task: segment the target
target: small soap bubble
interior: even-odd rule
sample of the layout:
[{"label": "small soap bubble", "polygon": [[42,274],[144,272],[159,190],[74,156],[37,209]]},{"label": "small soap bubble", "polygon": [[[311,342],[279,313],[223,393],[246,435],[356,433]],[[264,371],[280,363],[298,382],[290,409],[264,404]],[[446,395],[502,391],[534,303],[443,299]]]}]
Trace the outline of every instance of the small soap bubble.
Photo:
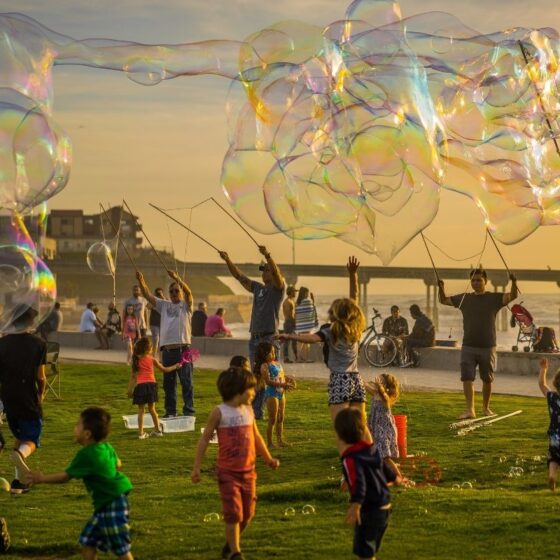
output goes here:
[{"label": "small soap bubble", "polygon": [[466,481],[462,483],[461,487],[464,489],[472,489],[473,487],[473,486],[472,482],[468,481]]},{"label": "small soap bubble", "polygon": [[542,462],[542,456],[538,455],[532,457],[533,462],[538,463]]},{"label": "small soap bubble", "polygon": [[295,516],[296,512],[295,508],[291,507],[289,507],[285,509],[284,514],[285,517],[290,517]]},{"label": "small soap bubble", "polygon": [[204,522],[206,523],[210,522],[219,521],[220,519],[220,514],[219,514],[215,512],[211,512],[211,513],[206,514],[203,519]]},{"label": "small soap bubble", "polygon": [[502,463],[508,462],[507,461],[507,457],[505,456],[500,456],[499,458],[499,462]]},{"label": "small soap bubble", "polygon": [[416,454],[417,457],[425,457],[427,456],[427,452],[425,451],[418,451]]},{"label": "small soap bubble", "polygon": [[307,504],[302,507],[301,513],[305,515],[314,514],[316,513],[315,507],[313,505]]},{"label": "small soap bubble", "polygon": [[508,473],[508,477],[512,478],[516,477],[520,477],[523,475],[524,471],[525,470],[521,467],[515,466],[510,468]]},{"label": "small soap bubble", "polygon": [[517,465],[521,465],[525,463],[525,460],[521,457],[517,457],[515,463]]},{"label": "small soap bubble", "polygon": [[461,485],[459,484],[453,484],[452,486],[452,490],[461,490]]},{"label": "small soap bubble", "polygon": [[418,510],[418,513],[421,515],[426,515],[428,514],[428,510],[426,508],[422,507],[421,506]]}]

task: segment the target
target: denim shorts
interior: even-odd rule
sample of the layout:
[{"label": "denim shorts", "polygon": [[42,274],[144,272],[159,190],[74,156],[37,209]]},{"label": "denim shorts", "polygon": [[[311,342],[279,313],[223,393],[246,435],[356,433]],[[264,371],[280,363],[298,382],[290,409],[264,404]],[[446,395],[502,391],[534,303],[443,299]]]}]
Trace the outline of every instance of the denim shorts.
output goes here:
[{"label": "denim shorts", "polygon": [[40,439],[42,431],[42,419],[34,419],[28,420],[13,418],[8,415],[7,419],[9,427],[13,435],[17,440],[24,441],[29,441],[34,443],[36,447],[40,447]]}]

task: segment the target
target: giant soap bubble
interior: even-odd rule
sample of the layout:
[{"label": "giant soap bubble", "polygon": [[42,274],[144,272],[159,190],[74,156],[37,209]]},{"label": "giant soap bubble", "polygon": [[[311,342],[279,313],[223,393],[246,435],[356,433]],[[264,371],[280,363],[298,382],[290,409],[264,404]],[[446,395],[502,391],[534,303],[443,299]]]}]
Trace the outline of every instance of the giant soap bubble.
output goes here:
[{"label": "giant soap bubble", "polygon": [[56,193],[67,181],[70,158],[67,140],[52,121],[52,65],[74,64],[120,71],[138,84],[151,85],[180,76],[216,74],[232,81],[228,103],[229,147],[222,168],[222,186],[236,213],[252,228],[263,233],[281,232],[297,240],[335,237],[376,254],[387,263],[417,234],[436,217],[442,187],[469,196],[479,208],[496,238],[505,243],[519,242],[540,226],[560,223],[559,71],[560,43],[556,30],[516,28],[484,35],[468,27],[450,14],[435,12],[402,18],[398,3],[386,0],[355,0],[340,20],[318,28],[298,21],[281,22],[250,35],[245,41],[212,40],[180,45],[142,45],[124,41],[92,39],[78,40],[50,31],[33,20],[19,14],[0,14],[0,31],[7,39],[0,46],[0,103],[6,104],[6,134],[1,138],[0,154],[20,154],[21,166],[12,166],[5,181],[0,181],[0,202],[8,206],[29,206]]}]

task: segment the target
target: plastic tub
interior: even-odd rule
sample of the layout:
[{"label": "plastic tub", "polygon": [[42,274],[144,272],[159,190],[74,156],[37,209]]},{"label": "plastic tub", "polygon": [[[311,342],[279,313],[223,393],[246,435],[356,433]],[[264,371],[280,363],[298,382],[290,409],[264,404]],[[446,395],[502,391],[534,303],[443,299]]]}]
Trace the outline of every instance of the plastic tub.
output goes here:
[{"label": "plastic tub", "polygon": [[177,416],[177,417],[165,419],[160,419],[160,423],[163,431],[165,433],[194,431],[195,427],[195,423],[196,417],[192,416]]},{"label": "plastic tub", "polygon": [[[138,429],[138,415],[136,414],[134,415],[122,416],[125,426],[125,428],[130,429]],[[150,414],[146,413],[144,415],[144,428],[153,428],[154,426],[152,418]]]}]

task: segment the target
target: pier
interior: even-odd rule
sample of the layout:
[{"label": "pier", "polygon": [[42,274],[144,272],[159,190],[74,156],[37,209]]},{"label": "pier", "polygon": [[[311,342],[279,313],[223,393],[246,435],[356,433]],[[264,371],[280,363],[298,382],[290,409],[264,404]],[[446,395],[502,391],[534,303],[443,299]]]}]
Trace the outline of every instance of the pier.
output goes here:
[{"label": "pier", "polygon": [[[425,305],[426,313],[438,328],[437,282],[433,269],[426,267],[404,267],[360,266],[358,273],[359,285],[359,301],[364,311],[368,311],[368,285],[371,280],[394,279],[418,280],[424,283],[426,296]],[[289,284],[296,284],[299,277],[324,278],[348,278],[346,265],[287,264],[277,263]],[[180,272],[185,268],[187,277],[200,275],[220,277],[231,276],[224,262],[193,262],[184,264],[177,260],[177,265]],[[85,259],[75,260],[57,259],[48,263],[54,273],[61,276],[69,274],[91,278],[93,274],[86,264]],[[514,272],[519,282],[551,282],[560,288],[560,270],[521,269]],[[152,285],[166,280],[167,276],[160,263],[151,258],[139,258],[137,264]],[[507,272],[503,269],[486,269],[490,288],[497,292],[504,292],[509,282]],[[441,280],[464,280],[467,284],[470,268],[439,268],[438,273]],[[135,270],[129,263],[124,260],[118,263],[117,274],[120,283],[124,277],[134,278]],[[242,263],[237,265],[246,276],[259,277],[258,263]],[[507,330],[508,313],[505,307],[498,319],[498,329]]]}]

